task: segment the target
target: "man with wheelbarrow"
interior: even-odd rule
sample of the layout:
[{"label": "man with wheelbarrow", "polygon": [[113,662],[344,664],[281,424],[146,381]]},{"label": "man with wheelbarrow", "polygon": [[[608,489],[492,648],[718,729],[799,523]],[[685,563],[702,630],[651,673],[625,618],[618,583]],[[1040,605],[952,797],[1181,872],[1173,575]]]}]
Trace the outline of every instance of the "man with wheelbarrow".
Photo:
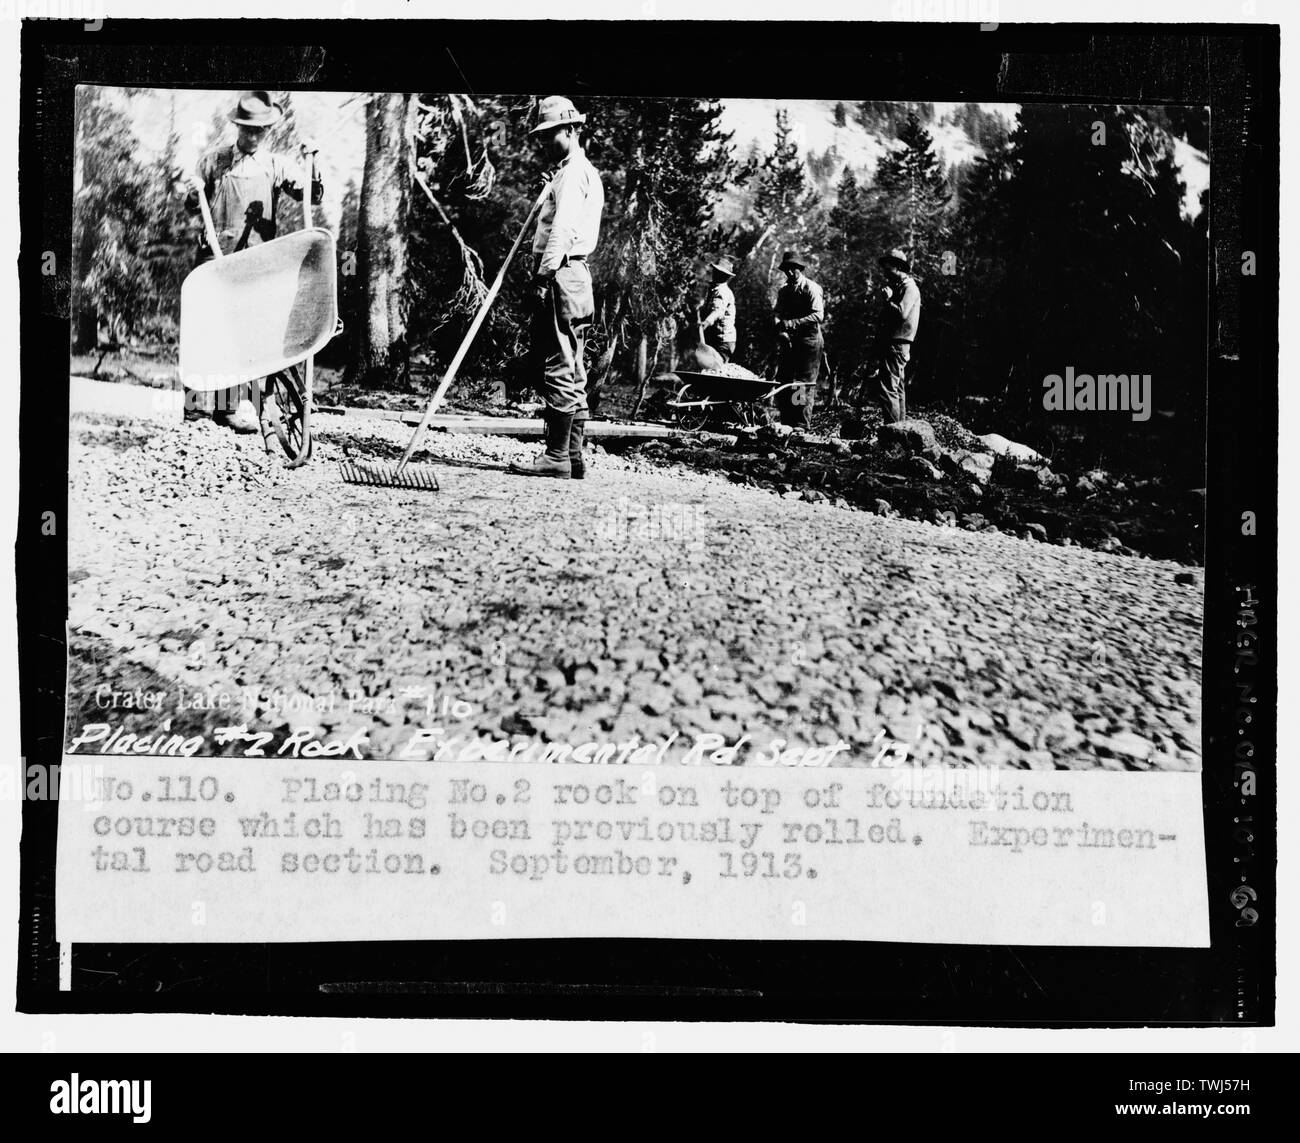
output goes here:
[{"label": "man with wheelbarrow", "polygon": [[[228,254],[276,237],[276,210],[281,192],[300,202],[303,198],[305,179],[295,164],[284,156],[261,150],[266,131],[283,117],[283,110],[268,91],[244,91],[227,117],[238,129],[236,141],[208,150],[199,161],[198,170],[222,254]],[[258,431],[258,417],[246,384],[216,393],[215,421],[243,434]],[[317,167],[312,176],[311,203],[318,206],[323,198],[323,184]],[[196,266],[215,257],[205,238],[201,240]],[[199,192],[194,188],[187,197],[187,209],[193,214],[200,213]],[[315,154],[315,148],[304,142],[303,154]]]},{"label": "man with wheelbarrow", "polygon": [[782,423],[804,429],[810,428],[823,345],[821,326],[825,319],[823,292],[820,286],[805,276],[805,263],[792,252],[787,251],[780,266],[788,283],[779,290],[774,311],[778,345],[778,385],[791,385],[776,395]]},{"label": "man with wheelbarrow", "polygon": [[886,275],[886,283],[878,293],[879,310],[877,322],[878,354],[878,369],[865,382],[867,396],[882,409],[887,422],[892,423],[906,419],[905,375],[912,344],[918,328],[921,300],[919,288],[910,274],[910,266],[904,250],[894,248],[877,260]]},{"label": "man with wheelbarrow", "polygon": [[712,279],[709,295],[700,312],[700,326],[705,344],[716,350],[725,362],[729,362],[734,354],[736,343],[736,303],[734,294],[727,282],[735,275],[731,259],[723,257],[718,262],[710,263]]},{"label": "man with wheelbarrow", "polygon": [[541,100],[537,124],[530,133],[555,168],[538,219],[533,245],[533,276],[534,308],[531,320],[530,368],[540,376],[540,387],[545,400],[546,449],[532,466],[511,465],[512,472],[535,476],[582,479],[585,473],[582,449],[585,421],[590,419],[583,356],[586,333],[595,314],[592,282],[587,260],[597,245],[605,193],[599,175],[587,158],[579,142],[578,127],[587,120],[566,97],[554,96]]}]

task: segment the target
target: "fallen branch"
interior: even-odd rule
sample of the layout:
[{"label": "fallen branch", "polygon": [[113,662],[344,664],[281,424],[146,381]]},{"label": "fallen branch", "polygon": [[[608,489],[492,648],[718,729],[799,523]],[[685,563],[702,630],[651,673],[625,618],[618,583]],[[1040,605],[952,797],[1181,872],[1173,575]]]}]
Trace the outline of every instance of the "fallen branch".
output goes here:
[{"label": "fallen branch", "polygon": [[480,257],[464,240],[446,212],[429,187],[422,172],[417,170],[413,172],[415,180],[424,192],[444,223],[448,228],[458,244],[463,269],[461,285],[452,299],[453,310],[460,309],[470,313],[478,310],[489,291],[483,279],[483,265]]}]

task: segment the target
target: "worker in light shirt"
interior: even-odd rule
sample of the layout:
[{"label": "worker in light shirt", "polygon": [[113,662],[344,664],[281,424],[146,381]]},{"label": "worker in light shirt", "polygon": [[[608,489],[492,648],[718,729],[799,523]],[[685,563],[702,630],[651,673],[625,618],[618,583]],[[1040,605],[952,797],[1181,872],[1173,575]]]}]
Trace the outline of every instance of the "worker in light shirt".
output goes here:
[{"label": "worker in light shirt", "polygon": [[539,374],[545,403],[546,449],[532,466],[512,466],[512,470],[525,475],[581,479],[586,474],[582,451],[585,420],[589,419],[586,372],[583,357],[585,335],[595,314],[592,281],[587,261],[597,244],[604,201],[602,181],[580,146],[578,127],[587,120],[566,97],[554,96],[541,100],[537,124],[530,133],[555,166],[549,190],[542,207],[533,242],[533,278],[535,306],[531,322],[531,366]]},{"label": "worker in light shirt", "polygon": [[700,327],[704,342],[720,354],[724,362],[730,362],[736,348],[736,303],[734,294],[728,283],[735,275],[733,263],[726,257],[708,265],[713,275],[708,297],[700,312]]}]

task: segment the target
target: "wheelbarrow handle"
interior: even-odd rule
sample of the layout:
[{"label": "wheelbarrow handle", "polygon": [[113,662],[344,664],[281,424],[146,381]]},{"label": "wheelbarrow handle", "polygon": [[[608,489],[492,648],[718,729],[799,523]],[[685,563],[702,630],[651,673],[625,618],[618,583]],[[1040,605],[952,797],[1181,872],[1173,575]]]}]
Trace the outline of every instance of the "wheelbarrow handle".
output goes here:
[{"label": "wheelbarrow handle", "polygon": [[220,259],[223,254],[217,235],[206,193],[206,187],[203,179],[196,173],[193,177],[193,183],[196,190],[205,231],[205,236],[214,258]]},{"label": "wheelbarrow handle", "polygon": [[806,388],[815,383],[809,382],[791,382],[774,387],[766,396],[768,398],[774,398],[777,394],[790,389],[799,388]]},{"label": "wheelbarrow handle", "polygon": [[304,229],[312,228],[312,210],[311,201],[314,176],[314,166],[315,150],[308,150],[304,147],[304,155],[306,162],[306,183],[303,195],[303,211]]}]

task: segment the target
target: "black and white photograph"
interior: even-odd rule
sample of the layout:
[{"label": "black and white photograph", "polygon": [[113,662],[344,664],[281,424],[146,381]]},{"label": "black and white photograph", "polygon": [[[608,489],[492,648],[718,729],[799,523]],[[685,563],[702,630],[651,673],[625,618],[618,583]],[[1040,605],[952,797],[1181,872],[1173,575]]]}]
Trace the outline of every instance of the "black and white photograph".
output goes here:
[{"label": "black and white photograph", "polygon": [[[982,1052],[993,1029],[1204,1027],[1232,1052],[1275,1019],[1277,701],[1279,28],[1268,24],[1019,24],[986,2],[932,18],[911,4],[849,19],[650,11],[517,20],[412,11],[401,21],[379,3],[347,18],[23,19],[18,113],[17,596],[21,753],[17,1006],[54,1036],[61,1016],[236,1018],[260,1050],[377,1051],[404,1021],[588,1022],[628,1051],[707,1050],[685,1028],[752,1020],[757,1045],[819,1026],[894,1025],[924,1051]],[[51,1116],[107,1100],[89,1064],[49,1079]],[[1194,1097],[1116,1080],[1087,1096],[1105,1124],[1131,1099]]]},{"label": "black and white photograph", "polygon": [[287,756],[630,762],[725,750],[735,766],[800,755],[801,764],[1196,771],[1200,767],[1209,109],[1193,106],[778,99],[80,87],[76,91],[69,482],[69,753],[243,755],[254,742]]}]

